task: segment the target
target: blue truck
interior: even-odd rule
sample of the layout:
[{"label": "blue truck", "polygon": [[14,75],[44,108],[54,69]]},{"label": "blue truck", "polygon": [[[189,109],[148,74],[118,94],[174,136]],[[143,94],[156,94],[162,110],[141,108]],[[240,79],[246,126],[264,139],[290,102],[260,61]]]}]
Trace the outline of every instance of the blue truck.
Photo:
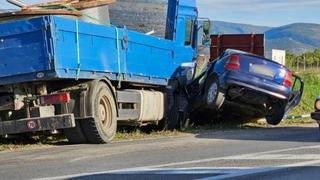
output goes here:
[{"label": "blue truck", "polygon": [[192,63],[196,55],[199,25],[198,24],[198,14],[195,0],[169,0],[167,8],[167,20],[165,37],[161,38],[135,31],[122,27],[89,23],[78,19],[54,15],[46,15],[14,19],[1,20],[0,27],[0,135],[6,135],[47,131],[62,130],[70,143],[108,143],[114,138],[118,125],[125,125],[142,126],[150,124],[162,124],[168,128],[178,128],[181,111],[185,105],[179,93],[178,86],[192,78]]}]

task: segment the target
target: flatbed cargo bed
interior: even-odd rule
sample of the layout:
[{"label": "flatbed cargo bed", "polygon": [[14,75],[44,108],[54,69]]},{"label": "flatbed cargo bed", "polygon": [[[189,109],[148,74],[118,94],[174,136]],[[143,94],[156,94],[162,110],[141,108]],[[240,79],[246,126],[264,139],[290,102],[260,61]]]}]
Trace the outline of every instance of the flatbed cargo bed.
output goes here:
[{"label": "flatbed cargo bed", "polygon": [[93,24],[70,18],[55,16],[43,16],[32,18],[0,22],[0,85],[20,83],[22,82],[41,81],[64,79],[94,79],[102,77],[106,77],[114,81],[119,80],[137,83],[159,85],[167,85],[168,81],[182,62],[186,59],[192,59],[193,54],[183,53],[176,49],[173,41],[144,34],[113,26],[109,26]]}]

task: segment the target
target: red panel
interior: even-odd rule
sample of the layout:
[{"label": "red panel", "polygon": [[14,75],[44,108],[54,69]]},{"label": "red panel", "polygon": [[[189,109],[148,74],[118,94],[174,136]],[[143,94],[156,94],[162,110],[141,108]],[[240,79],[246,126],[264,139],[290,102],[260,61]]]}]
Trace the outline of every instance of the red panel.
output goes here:
[{"label": "red panel", "polygon": [[220,56],[226,49],[234,49],[243,51],[259,55],[260,56],[264,56],[264,34],[232,34],[228,35],[211,35],[211,60],[213,60]]}]

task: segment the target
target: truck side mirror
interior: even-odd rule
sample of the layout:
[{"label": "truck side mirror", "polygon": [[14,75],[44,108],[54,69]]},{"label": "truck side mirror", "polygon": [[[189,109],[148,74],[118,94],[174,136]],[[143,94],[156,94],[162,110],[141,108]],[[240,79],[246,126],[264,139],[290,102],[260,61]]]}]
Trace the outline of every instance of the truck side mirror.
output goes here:
[{"label": "truck side mirror", "polygon": [[202,44],[208,47],[209,45],[210,47],[210,41],[211,25],[211,21],[209,20],[204,20],[203,23],[203,40]]},{"label": "truck side mirror", "polygon": [[202,46],[209,47],[210,45],[210,41],[211,25],[211,21],[209,19],[205,18],[199,18],[198,31],[198,46]]}]

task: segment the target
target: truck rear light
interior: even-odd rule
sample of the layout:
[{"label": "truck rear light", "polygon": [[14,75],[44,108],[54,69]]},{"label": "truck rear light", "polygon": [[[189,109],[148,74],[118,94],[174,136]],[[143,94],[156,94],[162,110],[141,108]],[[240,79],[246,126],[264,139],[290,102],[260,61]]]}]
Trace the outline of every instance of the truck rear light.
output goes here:
[{"label": "truck rear light", "polygon": [[291,87],[292,85],[292,75],[293,77],[292,72],[288,71],[287,71],[283,84],[284,85],[288,87]]},{"label": "truck rear light", "polygon": [[64,103],[68,103],[70,100],[70,94],[67,92],[62,93],[54,94],[42,96],[40,98],[40,104],[44,105],[59,104]]},{"label": "truck rear light", "polygon": [[231,70],[236,70],[240,69],[240,55],[236,54],[233,54],[232,56],[231,54],[228,60],[225,65],[225,68]]}]

